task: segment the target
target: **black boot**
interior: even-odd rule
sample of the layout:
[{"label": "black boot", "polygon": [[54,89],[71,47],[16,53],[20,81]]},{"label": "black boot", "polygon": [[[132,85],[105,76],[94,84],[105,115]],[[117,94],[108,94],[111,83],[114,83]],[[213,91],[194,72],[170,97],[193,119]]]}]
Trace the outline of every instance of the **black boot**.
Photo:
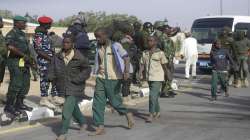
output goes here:
[{"label": "black boot", "polygon": [[6,113],[8,113],[16,117],[17,116],[21,113],[20,112],[16,110],[15,111],[14,104],[15,98],[11,97],[7,97],[6,106],[5,104],[4,111]]},{"label": "black boot", "polygon": [[18,97],[16,101],[15,107],[17,110],[21,110],[32,111],[33,109],[33,108],[28,106],[24,104],[24,97]]}]

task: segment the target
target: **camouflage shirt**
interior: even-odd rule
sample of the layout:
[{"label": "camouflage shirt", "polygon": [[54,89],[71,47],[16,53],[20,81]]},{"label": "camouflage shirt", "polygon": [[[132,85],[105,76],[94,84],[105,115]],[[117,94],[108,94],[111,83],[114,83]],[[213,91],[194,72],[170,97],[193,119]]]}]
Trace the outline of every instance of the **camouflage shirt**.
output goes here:
[{"label": "camouflage shirt", "polygon": [[175,48],[174,43],[171,38],[169,38],[166,34],[162,32],[157,30],[155,33],[155,35],[159,38],[159,42],[158,47],[163,51],[166,56],[166,57],[169,61],[169,62],[173,61],[174,56],[175,58],[175,53],[176,49]]},{"label": "camouflage shirt", "polygon": [[[47,34],[47,33],[40,32],[36,32],[33,39],[33,46],[36,51],[37,53],[37,51],[41,51],[47,54],[47,55],[52,57],[55,51],[53,47],[52,49],[51,41],[48,35]],[[39,56],[37,57],[38,63],[38,64],[45,63],[45,64],[49,63],[49,61]]]},{"label": "camouflage shirt", "polygon": [[[7,45],[11,45],[17,48],[18,50],[27,55],[30,55],[29,46],[29,45],[26,35],[23,31],[19,29],[14,27],[12,30],[7,33],[6,38],[6,43]],[[14,57],[15,58],[17,57],[14,53],[10,52],[9,57],[12,58]]]},{"label": "camouflage shirt", "polygon": [[0,32],[0,57],[7,57],[7,53],[8,51],[5,43],[5,39],[4,36],[3,37],[1,30]]}]

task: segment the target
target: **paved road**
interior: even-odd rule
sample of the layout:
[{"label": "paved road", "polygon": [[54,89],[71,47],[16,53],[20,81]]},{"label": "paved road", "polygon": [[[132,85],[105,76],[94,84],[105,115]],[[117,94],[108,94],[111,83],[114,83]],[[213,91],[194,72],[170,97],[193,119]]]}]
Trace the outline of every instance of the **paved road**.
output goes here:
[{"label": "paved road", "polygon": [[[176,67],[176,78],[179,79],[180,89],[176,98],[160,98],[161,112],[161,119],[150,124],[145,123],[144,118],[147,117],[148,105],[147,103],[141,104],[133,108],[132,109],[135,115],[136,125],[134,129],[128,131],[125,127],[126,123],[125,117],[120,116],[116,113],[106,113],[105,120],[106,129],[107,133],[103,136],[91,137],[88,136],[88,132],[79,133],[78,126],[72,123],[72,128],[69,132],[68,139],[71,140],[128,140],[250,140],[250,88],[238,89],[230,88],[230,97],[228,98],[220,96],[217,102],[209,102],[210,94],[210,75],[199,75],[197,80],[188,80],[182,79],[183,75],[183,64]],[[33,125],[19,124],[6,128],[0,128],[0,140],[54,140],[59,131],[60,125],[60,118]],[[91,131],[91,126],[88,130]]]}]

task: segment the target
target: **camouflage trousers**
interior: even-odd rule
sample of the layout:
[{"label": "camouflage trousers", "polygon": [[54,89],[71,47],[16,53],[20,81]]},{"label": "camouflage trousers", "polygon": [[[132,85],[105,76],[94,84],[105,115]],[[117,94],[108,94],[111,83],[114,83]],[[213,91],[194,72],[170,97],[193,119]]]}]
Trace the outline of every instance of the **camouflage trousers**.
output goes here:
[{"label": "camouflage trousers", "polygon": [[[44,97],[48,96],[49,86],[50,88],[50,82],[49,82],[47,77],[48,75],[48,64],[43,63],[45,64],[38,63],[38,66],[40,78],[40,92],[42,97]],[[52,96],[57,96],[57,92],[55,84],[52,83],[52,85],[51,92],[50,92]]]}]

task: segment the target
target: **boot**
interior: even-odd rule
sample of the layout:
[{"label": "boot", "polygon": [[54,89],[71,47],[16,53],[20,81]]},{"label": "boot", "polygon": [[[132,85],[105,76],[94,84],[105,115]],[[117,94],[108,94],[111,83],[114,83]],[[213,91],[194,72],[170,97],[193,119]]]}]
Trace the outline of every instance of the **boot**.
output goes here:
[{"label": "boot", "polygon": [[249,87],[249,83],[247,77],[244,81],[244,87],[247,87],[245,88]]},{"label": "boot", "polygon": [[126,106],[135,106],[136,104],[131,98],[131,96],[126,96],[128,97],[123,97],[123,104]]},{"label": "boot", "polygon": [[16,101],[15,107],[17,110],[21,110],[32,111],[33,109],[33,108],[28,106],[24,104],[24,97],[18,97]]},{"label": "boot", "polygon": [[56,139],[57,140],[66,140],[66,135],[62,134],[63,135],[59,135]]},{"label": "boot", "polygon": [[104,135],[105,133],[104,127],[105,126],[101,125],[97,127],[95,131],[95,132],[90,133],[87,135],[91,136]]},{"label": "boot", "polygon": [[158,112],[154,114],[154,119],[156,120],[160,118],[160,112]]},{"label": "boot", "polygon": [[229,94],[227,90],[225,93],[225,97],[229,97]]},{"label": "boot", "polygon": [[40,105],[43,106],[47,107],[54,110],[55,108],[56,110],[56,106],[50,102],[49,98],[47,97],[42,97],[40,101]]},{"label": "boot", "polygon": [[128,129],[132,129],[134,127],[134,123],[133,114],[131,113],[127,113],[126,116],[127,121],[128,125]]},{"label": "boot", "polygon": [[7,99],[6,104],[4,108],[4,112],[8,113],[12,115],[17,116],[21,113],[20,112],[15,110],[14,105],[14,98],[10,97],[7,97]]},{"label": "boot", "polygon": [[237,80],[235,86],[235,88],[240,88],[241,86],[241,80]]},{"label": "boot", "polygon": [[152,123],[153,119],[153,114],[151,112],[149,116],[146,120],[146,123]]},{"label": "boot", "polygon": [[85,132],[87,130],[88,126],[87,124],[84,124],[80,125],[80,128],[79,133]]}]

